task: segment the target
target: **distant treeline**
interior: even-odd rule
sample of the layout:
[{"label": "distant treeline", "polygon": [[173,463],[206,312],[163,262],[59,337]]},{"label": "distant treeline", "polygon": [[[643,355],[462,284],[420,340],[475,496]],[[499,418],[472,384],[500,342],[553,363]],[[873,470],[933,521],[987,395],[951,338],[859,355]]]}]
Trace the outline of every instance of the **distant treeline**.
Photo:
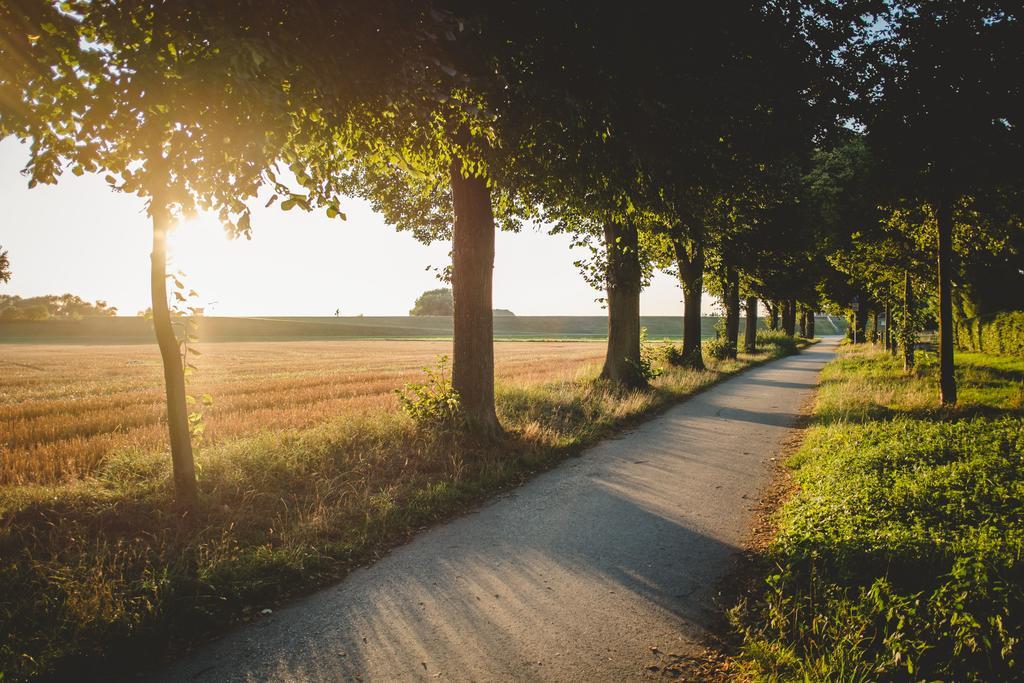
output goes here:
[{"label": "distant treeline", "polygon": [[109,317],[117,315],[117,308],[109,306],[106,301],[100,300],[90,303],[73,294],[49,295],[25,298],[15,295],[0,295],[0,321],[41,321],[54,319],[65,320],[77,320],[90,317]]},{"label": "distant treeline", "polygon": [[[399,339],[451,338],[453,319],[449,316],[388,317],[262,317],[258,318],[202,317],[198,327],[199,340],[206,342],[255,341],[278,341],[380,338]],[[152,322],[141,317],[84,317],[79,320],[53,318],[44,323],[28,321],[6,321],[0,324],[0,343],[153,343]],[[500,339],[537,339],[602,340],[607,337],[608,323],[604,316],[503,316],[496,313],[494,319],[494,335]],[[641,322],[651,340],[682,338],[682,316],[643,316]],[[845,332],[845,320],[818,316],[817,330],[823,335]],[[713,338],[719,317],[703,317],[701,321],[702,338]]]}]

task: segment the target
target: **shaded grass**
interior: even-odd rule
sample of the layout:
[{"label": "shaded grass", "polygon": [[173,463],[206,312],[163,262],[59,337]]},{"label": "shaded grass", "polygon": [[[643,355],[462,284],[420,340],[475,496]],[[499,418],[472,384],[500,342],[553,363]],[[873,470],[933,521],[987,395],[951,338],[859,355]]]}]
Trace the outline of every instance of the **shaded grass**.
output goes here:
[{"label": "shaded grass", "polygon": [[597,368],[585,366],[552,382],[502,381],[497,390],[498,415],[510,433],[499,443],[479,443],[463,437],[438,438],[417,431],[410,420],[395,410],[341,414],[312,427],[269,431],[204,447],[197,455],[201,493],[199,506],[187,514],[173,510],[167,453],[145,448],[128,448],[107,454],[89,476],[57,485],[36,484],[0,487],[0,617],[0,669],[10,678],[111,676],[130,671],[237,622],[254,618],[264,606],[336,579],[432,522],[449,517],[559,461],[568,455],[746,367],[784,353],[775,346],[755,356],[717,363],[702,373],[668,367],[647,392],[623,392],[592,378]]},{"label": "shaded grass", "polygon": [[926,354],[914,372],[905,375],[893,358],[871,348],[847,349],[825,370],[807,439],[789,461],[800,489],[779,512],[779,532],[764,558],[765,590],[752,604],[738,606],[733,615],[745,638],[740,664],[746,676],[759,680],[1020,680],[1024,621],[1024,360],[965,353],[956,357],[961,402],[951,409],[938,406],[935,358]]}]

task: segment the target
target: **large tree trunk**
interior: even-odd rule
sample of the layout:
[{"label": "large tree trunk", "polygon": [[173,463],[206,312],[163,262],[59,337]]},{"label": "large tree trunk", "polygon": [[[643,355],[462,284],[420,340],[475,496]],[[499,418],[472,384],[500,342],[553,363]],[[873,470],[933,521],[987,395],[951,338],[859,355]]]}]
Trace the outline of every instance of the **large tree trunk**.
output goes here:
[{"label": "large tree trunk", "polygon": [[806,337],[809,339],[814,339],[816,334],[815,327],[815,314],[814,310],[808,310],[807,315],[807,333]]},{"label": "large tree trunk", "polygon": [[910,273],[906,271],[904,281],[904,292],[903,311],[901,329],[901,338],[904,354],[904,371],[910,371],[915,365],[915,342],[913,326],[913,318],[914,298]]},{"label": "large tree trunk", "polygon": [[463,177],[461,163],[457,158],[451,165],[451,182],[454,212],[452,285],[454,302],[452,386],[459,394],[461,407],[474,429],[487,436],[495,436],[502,431],[496,416],[494,398],[494,374],[492,285],[495,248],[495,227],[491,204],[490,191],[483,177]]},{"label": "large tree trunk", "polygon": [[872,328],[871,339],[872,343],[877,343],[879,336],[879,327],[878,312],[877,308],[873,309],[871,314],[872,320]]},{"label": "large tree trunk", "polygon": [[726,270],[725,297],[726,319],[726,341],[729,351],[729,357],[735,358],[738,350],[738,337],[740,313],[739,280],[739,274],[735,267],[728,266]]},{"label": "large tree trunk", "polygon": [[795,336],[796,330],[796,308],[795,301],[788,299],[783,302],[782,321],[783,331],[790,336]]},{"label": "large tree trunk", "polygon": [[606,358],[601,377],[612,381],[625,388],[641,388],[647,386],[647,380],[641,370],[640,341],[640,298],[642,274],[638,251],[638,234],[634,224],[607,222],[604,230],[607,259],[607,272],[608,338]]},{"label": "large tree trunk", "polygon": [[163,366],[167,407],[167,419],[171,450],[175,497],[179,505],[190,507],[197,501],[198,492],[188,415],[183,362],[178,341],[173,330],[167,297],[166,250],[167,234],[171,227],[171,216],[161,196],[157,194],[151,200],[149,209],[153,227],[153,241],[151,257],[151,299],[153,324]]},{"label": "large tree trunk", "polygon": [[692,252],[688,252],[681,239],[673,239],[681,286],[684,296],[684,308],[682,365],[701,370],[705,368],[702,355],[701,336],[701,302],[703,290],[703,278],[705,262],[703,242],[699,235],[692,243]]},{"label": "large tree trunk", "polygon": [[954,337],[952,306],[951,273],[951,264],[953,217],[952,204],[945,200],[940,200],[934,205],[938,226],[938,254],[939,324],[939,345],[940,397],[942,405],[954,405],[957,401],[957,391],[954,370]]},{"label": "large tree trunk", "polygon": [[747,297],[745,301],[745,313],[744,352],[750,354],[756,352],[756,347],[757,325],[758,320],[757,313],[757,307],[758,301],[756,297]]},{"label": "large tree trunk", "polygon": [[800,337],[805,338],[807,337],[808,324],[807,323],[807,311],[806,307],[802,306],[800,308],[799,326],[800,332]]}]

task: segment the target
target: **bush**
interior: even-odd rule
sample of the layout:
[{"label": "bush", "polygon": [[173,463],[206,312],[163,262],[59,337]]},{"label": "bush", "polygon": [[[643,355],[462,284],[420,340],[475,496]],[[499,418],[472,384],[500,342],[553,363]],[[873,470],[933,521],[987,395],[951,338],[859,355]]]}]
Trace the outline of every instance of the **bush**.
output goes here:
[{"label": "bush", "polygon": [[723,338],[716,338],[702,341],[702,351],[705,356],[717,360],[725,360],[733,357],[734,353],[733,347]]},{"label": "bush", "polygon": [[768,346],[774,346],[787,353],[795,353],[798,349],[796,337],[788,335],[784,332],[779,330],[758,330],[756,337],[756,347],[761,348]]},{"label": "bush", "polygon": [[434,367],[423,367],[427,379],[421,383],[408,383],[401,389],[396,391],[401,409],[409,416],[421,432],[436,436],[459,432],[463,426],[463,417],[458,393],[452,385],[450,377],[447,372],[448,356],[439,356]]},{"label": "bush", "polygon": [[664,372],[663,368],[655,365],[664,358],[665,354],[661,349],[661,345],[649,343],[646,327],[642,327],[640,334],[641,353],[639,367],[638,369],[645,379],[650,380],[657,378]]},{"label": "bush", "polygon": [[961,350],[1024,357],[1024,311],[1015,311],[998,314],[988,322],[977,319],[959,321],[956,327],[957,345]]}]

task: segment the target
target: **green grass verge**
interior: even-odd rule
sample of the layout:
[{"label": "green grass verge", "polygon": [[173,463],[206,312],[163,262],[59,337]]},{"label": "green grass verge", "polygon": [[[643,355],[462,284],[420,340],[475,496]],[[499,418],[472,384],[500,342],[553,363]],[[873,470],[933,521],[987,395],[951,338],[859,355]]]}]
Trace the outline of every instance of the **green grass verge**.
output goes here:
[{"label": "green grass verge", "polygon": [[732,614],[745,639],[739,661],[745,675],[756,680],[814,681],[943,680],[967,681],[1022,680],[1024,669],[1024,359],[968,354],[956,356],[961,403],[951,410],[938,407],[935,356],[925,355],[916,371],[905,375],[895,359],[877,350],[846,348],[825,372],[805,442],[788,461],[800,490],[779,510],[779,530],[764,559],[766,585],[757,598],[736,608]]},{"label": "green grass verge", "polygon": [[452,516],[525,479],[606,436],[638,422],[744,368],[791,352],[792,346],[767,345],[762,353],[730,361],[714,361],[703,373],[667,367],[649,391],[624,393],[592,378],[595,368],[573,380],[533,387],[498,386],[497,409],[509,436],[496,445],[419,434],[409,418],[399,413],[345,416],[312,429],[271,433],[199,449],[197,459],[202,496],[198,508],[186,514],[173,511],[167,453],[125,452],[111,454],[95,477],[63,486],[0,487],[0,669],[10,681],[48,675],[71,678],[116,677],[255,615],[267,605],[336,580],[427,525]]}]

